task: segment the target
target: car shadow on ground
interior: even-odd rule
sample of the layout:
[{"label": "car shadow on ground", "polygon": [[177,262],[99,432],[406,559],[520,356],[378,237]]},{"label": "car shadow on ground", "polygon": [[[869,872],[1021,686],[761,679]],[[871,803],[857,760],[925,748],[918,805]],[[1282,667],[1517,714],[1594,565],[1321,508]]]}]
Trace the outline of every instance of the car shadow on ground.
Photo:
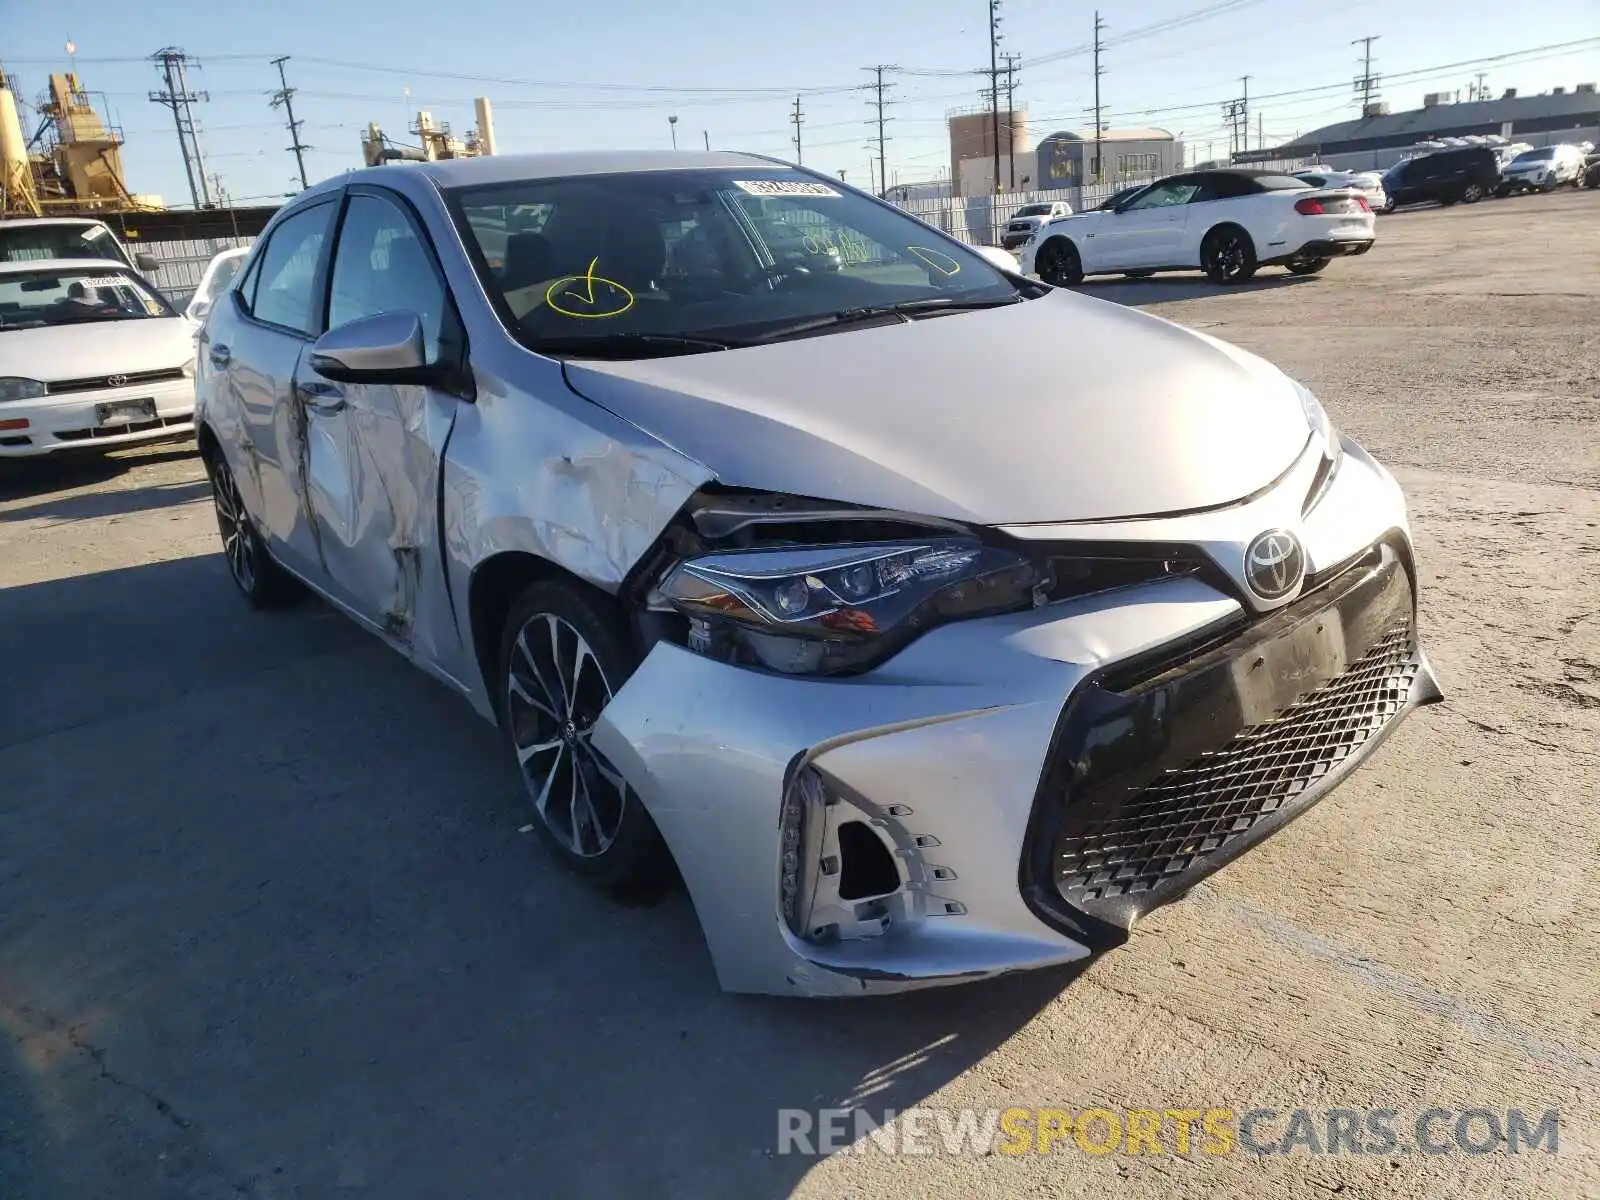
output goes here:
[{"label": "car shadow on ground", "polygon": [[0,690],[0,740],[8,778],[0,814],[0,1028],[11,1045],[0,1057],[8,1160],[0,1175],[19,1195],[468,1197],[520,1195],[787,1196],[816,1159],[778,1153],[779,1110],[859,1106],[874,1113],[911,1107],[981,1060],[1049,1005],[1078,972],[1060,969],[894,998],[824,1002],[721,994],[689,901],[680,891],[651,909],[609,903],[553,863],[523,829],[530,819],[496,733],[460,700],[319,603],[256,614],[233,593],[222,558],[209,555],[0,590],[0,624],[11,636],[10,673],[30,686]]},{"label": "car shadow on ground", "polygon": [[0,458],[0,501],[46,493],[53,493],[103,483],[138,467],[197,457],[196,444],[190,436],[170,443],[137,447],[138,454],[71,450],[26,458]]},{"label": "car shadow on ground", "polygon": [[1220,297],[1242,293],[1263,292],[1313,284],[1317,281],[1315,276],[1298,276],[1268,267],[1264,272],[1245,284],[1219,285],[1200,274],[1161,274],[1147,279],[1105,278],[1092,277],[1072,290],[1100,299],[1132,306],[1141,306]]}]

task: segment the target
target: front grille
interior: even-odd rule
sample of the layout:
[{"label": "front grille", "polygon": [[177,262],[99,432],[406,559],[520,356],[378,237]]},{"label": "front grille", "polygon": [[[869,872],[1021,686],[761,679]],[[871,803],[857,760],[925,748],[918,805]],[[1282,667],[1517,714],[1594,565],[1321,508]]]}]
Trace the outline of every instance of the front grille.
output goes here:
[{"label": "front grille", "polygon": [[[174,380],[185,377],[181,366],[173,368],[71,379],[46,383],[48,394],[55,395]],[[110,381],[114,378],[119,381],[114,384]]]},{"label": "front grille", "polygon": [[1069,904],[1088,905],[1141,894],[1193,869],[1202,858],[1216,855],[1265,819],[1282,812],[1369,741],[1405,707],[1420,665],[1409,617],[1392,626],[1359,661],[1270,720],[1243,728],[1219,747],[1167,771],[1084,828],[1064,831],[1056,845],[1056,885]]}]

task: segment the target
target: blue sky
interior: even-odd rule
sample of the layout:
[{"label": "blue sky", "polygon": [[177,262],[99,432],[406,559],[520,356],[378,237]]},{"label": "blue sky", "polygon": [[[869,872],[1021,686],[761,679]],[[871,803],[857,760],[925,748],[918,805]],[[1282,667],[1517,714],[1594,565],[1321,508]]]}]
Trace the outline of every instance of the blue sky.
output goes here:
[{"label": "blue sky", "polygon": [[[785,4],[692,0],[622,0],[572,6],[493,0],[456,4],[402,0],[340,4],[317,0],[108,3],[96,0],[69,7],[8,0],[0,61],[31,101],[67,62],[63,44],[71,37],[84,87],[102,93],[126,134],[125,161],[131,188],[185,204],[187,191],[169,112],[145,98],[160,82],[145,54],[176,44],[201,60],[190,86],[210,90],[211,102],[197,106],[209,167],[237,199],[281,194],[297,186],[281,115],[267,104],[278,78],[268,59],[286,53],[314,180],[360,165],[359,131],[372,119],[400,141],[421,106],[462,133],[473,124],[472,96],[492,97],[501,152],[586,147],[656,147],[670,144],[669,115],[677,115],[679,144],[757,150],[793,158],[788,116],[796,91],[802,92],[804,161],[866,185],[870,157],[865,65],[897,63],[888,152],[890,183],[932,178],[947,159],[943,129],[945,111],[979,104],[980,77],[961,73],[987,66],[987,0],[819,0]],[[1600,78],[1600,0],[1527,0],[1511,8],[1483,0],[1137,0],[1114,7],[1107,2],[1102,98],[1111,127],[1159,125],[1182,135],[1197,157],[1227,149],[1219,109],[1248,73],[1250,94],[1303,93],[1252,104],[1252,138],[1259,112],[1268,143],[1356,114],[1349,92],[1359,50],[1350,40],[1372,34],[1383,98],[1397,109],[1419,105],[1423,92],[1467,87],[1477,70],[1444,65],[1590,38],[1577,50],[1526,55],[1483,66],[1488,88],[1536,91]],[[1016,91],[1036,137],[1059,128],[1090,127],[1092,9],[1053,0],[1004,0],[1002,48],[1023,56]],[[1163,32],[1139,31],[1203,9],[1198,19]],[[493,76],[501,83],[448,77],[453,74]]]}]

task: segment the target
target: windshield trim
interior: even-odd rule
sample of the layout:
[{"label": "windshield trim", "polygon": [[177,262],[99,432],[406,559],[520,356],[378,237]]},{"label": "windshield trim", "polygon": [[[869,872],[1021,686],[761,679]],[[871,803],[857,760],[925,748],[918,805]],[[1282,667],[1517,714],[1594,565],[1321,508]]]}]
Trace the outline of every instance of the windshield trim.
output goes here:
[{"label": "windshield trim", "polygon": [[[510,180],[436,187],[478,285],[506,336],[522,348],[558,364],[564,360],[539,350],[540,337],[524,330],[498,287],[481,242],[472,227],[463,201],[466,196],[484,196],[499,192],[513,192],[543,183],[559,183],[573,180],[598,181],[644,175],[663,175],[675,172],[724,175],[728,178],[755,177],[754,172],[794,175],[833,187],[874,205],[891,210],[898,217],[921,227],[929,236],[955,244],[994,275],[993,283],[1010,288],[1019,299],[1031,299],[1043,294],[1018,285],[972,247],[881,198],[804,167],[775,161],[741,167],[668,166],[647,171],[626,170],[577,175],[566,174],[532,175]],[[743,324],[724,325],[685,331],[637,331],[661,336],[727,342],[729,349],[741,349],[768,344],[759,341],[759,329],[752,335]],[[857,327],[846,321],[837,331]]]}]

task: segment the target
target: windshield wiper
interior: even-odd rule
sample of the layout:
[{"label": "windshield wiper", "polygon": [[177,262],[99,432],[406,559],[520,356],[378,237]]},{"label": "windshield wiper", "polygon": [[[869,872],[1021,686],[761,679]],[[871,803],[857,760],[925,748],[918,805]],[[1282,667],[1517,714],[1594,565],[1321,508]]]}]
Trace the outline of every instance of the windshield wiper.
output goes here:
[{"label": "windshield wiper", "polygon": [[745,342],[687,335],[635,332],[617,332],[602,334],[561,336],[535,339],[529,344],[536,352],[554,357],[563,356],[605,358],[646,358],[726,350],[749,344]]},{"label": "windshield wiper", "polygon": [[943,313],[994,308],[1021,302],[1026,297],[1018,293],[1002,299],[964,300],[952,297],[929,297],[886,304],[851,308],[766,331],[752,341],[769,342],[802,335],[810,332],[836,328],[890,316],[898,316],[910,320],[921,314]]}]

